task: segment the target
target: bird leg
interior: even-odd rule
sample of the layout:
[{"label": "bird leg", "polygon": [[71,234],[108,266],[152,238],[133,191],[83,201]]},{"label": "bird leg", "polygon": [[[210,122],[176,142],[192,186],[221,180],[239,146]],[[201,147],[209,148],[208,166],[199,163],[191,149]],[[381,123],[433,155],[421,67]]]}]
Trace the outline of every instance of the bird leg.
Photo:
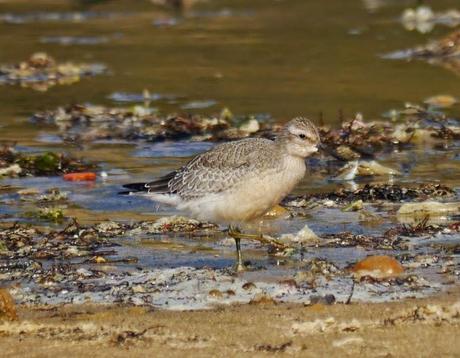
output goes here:
[{"label": "bird leg", "polygon": [[244,265],[242,261],[242,257],[240,243],[241,239],[253,240],[258,241],[263,244],[267,244],[273,246],[278,249],[286,249],[287,245],[277,240],[273,239],[268,239],[261,234],[250,234],[242,233],[238,227],[233,226],[229,226],[228,232],[229,236],[235,240],[237,253],[237,262],[236,267],[237,271],[244,271]]},{"label": "bird leg", "polygon": [[242,257],[241,247],[240,243],[241,239],[241,235],[243,235],[240,230],[236,227],[233,226],[229,226],[228,233],[235,241],[236,246],[237,260],[236,264],[235,269],[238,273],[245,270],[245,268]]}]

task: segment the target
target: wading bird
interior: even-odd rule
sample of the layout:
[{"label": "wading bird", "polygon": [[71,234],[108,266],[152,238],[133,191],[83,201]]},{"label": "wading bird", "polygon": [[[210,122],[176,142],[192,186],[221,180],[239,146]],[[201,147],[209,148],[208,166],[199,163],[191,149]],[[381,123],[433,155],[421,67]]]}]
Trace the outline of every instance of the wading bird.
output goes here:
[{"label": "wading bird", "polygon": [[320,137],[317,129],[311,121],[302,117],[297,117],[288,122],[274,141],[260,138],[250,138],[217,145],[210,150],[196,156],[183,167],[149,183],[138,183],[123,185],[131,192],[146,192],[150,198],[158,202],[173,206],[199,220],[229,225],[228,233],[236,241],[237,259],[236,270],[244,270],[240,245],[240,239],[253,239],[266,242],[263,236],[243,234],[239,229],[240,224],[252,221],[260,217],[277,204],[295,187],[304,176],[306,171],[305,158],[318,151],[320,144]]}]

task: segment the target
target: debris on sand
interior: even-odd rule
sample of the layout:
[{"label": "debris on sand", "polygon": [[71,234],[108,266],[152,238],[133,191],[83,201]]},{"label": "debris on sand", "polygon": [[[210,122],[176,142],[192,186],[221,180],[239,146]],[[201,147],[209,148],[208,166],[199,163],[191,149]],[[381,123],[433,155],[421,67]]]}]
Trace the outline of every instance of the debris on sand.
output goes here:
[{"label": "debris on sand", "polygon": [[413,309],[407,310],[406,312],[395,315],[392,318],[385,321],[385,324],[389,325],[393,325],[407,323],[414,323],[419,321],[430,322],[435,322],[439,323],[446,322],[456,322],[460,317],[460,301],[450,305],[445,306],[434,304],[430,304],[416,307]]},{"label": "debris on sand", "polygon": [[372,122],[365,122],[362,115],[358,114],[353,120],[343,122],[340,128],[336,129],[325,127],[320,128],[321,137],[327,151],[331,155],[339,159],[347,161],[351,161],[371,156],[376,152],[380,150],[385,146],[391,143],[392,124],[380,121]]},{"label": "debris on sand", "polygon": [[117,253],[113,251],[100,250],[107,247],[114,247],[119,246],[112,239],[123,235],[128,237],[151,234],[163,234],[181,232],[197,232],[201,230],[216,229],[216,226],[181,217],[173,217],[171,218],[162,218],[154,222],[142,222],[129,225],[113,222],[104,222],[91,226],[80,225],[76,220],[71,220],[63,229],[43,230],[32,226],[15,224],[1,227],[0,234],[0,259],[6,259],[10,265],[16,261],[26,258],[33,260],[55,258],[67,259],[74,257],[94,257],[112,255]]},{"label": "debris on sand", "polygon": [[200,222],[200,221],[188,218],[181,216],[171,216],[167,217],[163,217],[154,222],[142,222],[136,225],[136,227],[126,233],[129,235],[144,234],[163,234],[169,232],[192,232],[200,230],[213,230],[217,229],[217,226],[213,224]]},{"label": "debris on sand", "polygon": [[[400,326],[410,326],[404,329],[411,329],[410,325],[417,323],[427,324],[432,323],[443,324],[458,324],[460,316],[460,302],[456,302],[452,304],[420,304],[408,309],[396,313],[392,313],[390,317],[386,317],[377,319],[358,320],[354,319],[348,321],[338,320],[331,316],[308,321],[300,321],[293,323],[289,335],[293,336],[298,335],[304,335],[308,336],[320,334],[327,332],[349,332],[364,331],[370,328],[376,329],[377,328]],[[334,341],[332,344],[338,347],[342,347],[351,344],[356,344],[359,346],[362,342],[361,337],[348,336],[342,339]]]},{"label": "debris on sand", "polygon": [[344,188],[339,188],[332,192],[308,194],[295,197],[290,196],[284,201],[285,205],[298,207],[307,206],[312,201],[331,201],[338,203],[348,204],[360,200],[364,202],[380,202],[382,201],[395,203],[409,201],[423,201],[428,199],[441,198],[455,198],[456,192],[451,188],[442,184],[432,183],[428,183],[416,185],[412,184],[404,184],[366,184],[359,188],[352,190]]},{"label": "debris on sand", "polygon": [[[4,247],[0,252],[0,259],[5,260],[10,265],[21,262],[25,258],[33,260],[41,259],[78,257],[104,255],[104,253],[98,252],[99,248],[115,246],[106,239],[111,236],[97,231],[96,227],[85,227],[80,225],[74,221],[61,230],[52,230],[47,232],[31,226],[14,225],[7,227],[3,227],[0,233],[0,241]],[[37,267],[41,266],[39,263]]]},{"label": "debris on sand", "polygon": [[30,119],[35,122],[50,123],[59,126],[63,139],[71,141],[88,141],[113,139],[159,141],[169,139],[179,140],[191,138],[197,140],[215,141],[244,138],[255,134],[262,133],[270,127],[260,124],[256,119],[252,118],[249,124],[245,123],[239,127],[238,120],[228,116],[226,111],[214,116],[207,116],[186,114],[182,115],[176,114],[161,116],[148,108],[138,106],[126,108],[117,107],[113,108],[90,105],[72,105],[74,106],[60,107],[53,111],[48,111],[37,113]]},{"label": "debris on sand", "polygon": [[[347,302],[352,281],[348,273],[335,263],[321,258],[312,257],[299,261],[302,268],[294,277],[282,280],[277,283],[261,281],[253,282],[235,276],[232,270],[221,269],[180,267],[176,268],[144,268],[136,257],[119,255],[126,250],[119,246],[128,238],[183,232],[200,236],[202,230],[218,230],[214,226],[181,217],[172,217],[150,222],[123,224],[109,221],[89,226],[79,225],[75,220],[62,229],[43,229],[17,224],[3,224],[0,234],[0,280],[12,285],[11,294],[18,303],[41,304],[80,303],[89,300],[94,303],[121,303],[133,305],[144,305],[169,309],[199,309],[212,307],[217,304],[287,302],[309,303],[318,301],[318,297],[328,297],[334,292],[334,301]],[[439,289],[431,282],[411,276],[407,279],[387,280],[383,286],[380,280],[368,280],[355,283],[354,300],[378,301],[413,296],[421,296]],[[364,248],[383,248],[386,242],[387,249],[398,250],[402,247],[395,245],[401,239],[369,238],[351,238],[351,245],[361,243]],[[345,247],[336,240],[322,237],[319,249],[329,247]],[[305,228],[293,237],[311,235],[311,230]],[[409,265],[416,261],[415,257],[405,259]]]},{"label": "debris on sand", "polygon": [[56,176],[71,172],[77,172],[97,168],[94,164],[87,163],[62,153],[47,152],[39,154],[29,154],[18,152],[13,147],[7,146],[3,146],[0,150],[0,176],[8,176],[12,177],[21,176]]},{"label": "debris on sand", "polygon": [[45,91],[58,84],[65,85],[72,84],[79,81],[83,77],[93,76],[101,74],[106,71],[106,67],[101,64],[75,64],[71,62],[61,63],[57,63],[54,58],[45,53],[38,52],[34,54],[27,60],[14,65],[4,65],[0,67],[0,84],[19,85],[23,87],[31,88],[38,91]]},{"label": "debris on sand", "polygon": [[[226,108],[217,114],[211,115],[187,114],[160,114],[145,104],[132,107],[107,107],[87,104],[67,106],[34,114],[30,119],[35,123],[53,124],[59,127],[61,136],[64,140],[82,142],[100,140],[140,140],[153,141],[190,139],[196,141],[224,141],[241,139],[252,136],[257,137],[274,138],[282,129],[281,125],[272,123],[269,115],[235,116]],[[441,112],[418,105],[409,104],[402,110],[395,110],[392,116],[396,116],[403,121],[365,121],[359,113],[354,119],[343,122],[340,128],[331,128],[324,126],[319,128],[325,152],[340,160],[347,161],[359,161],[357,168],[359,175],[397,175],[397,170],[384,167],[375,161],[375,155],[383,151],[389,151],[394,148],[402,149],[409,144],[441,143],[441,141],[460,139],[460,121],[449,119]],[[148,92],[141,95],[132,95],[137,99],[156,97]]]},{"label": "debris on sand", "polygon": [[[410,144],[435,144],[443,140],[460,140],[460,122],[452,119],[448,121],[444,113],[423,106],[407,103],[404,109],[391,111],[392,121],[365,121],[359,113],[354,119],[343,122],[340,128],[334,129],[327,127],[320,127],[320,132],[325,151],[330,155],[340,160],[351,162],[359,160],[366,160],[359,163],[363,166],[377,165],[373,160],[376,154],[396,148],[401,149]],[[351,172],[358,170],[359,166],[357,162],[350,168]],[[361,171],[366,172],[365,167]],[[377,168],[376,172],[381,172]]]},{"label": "debris on sand", "polygon": [[427,58],[443,58],[454,57],[459,56],[460,52],[460,31],[456,30],[443,38],[430,42],[426,45],[415,48],[412,52],[412,57]]},{"label": "debris on sand", "polygon": [[389,250],[403,250],[407,249],[407,245],[406,240],[402,239],[397,233],[393,235],[375,236],[360,234],[354,234],[350,232],[338,232],[340,233],[322,235],[321,247],[330,247],[334,248],[341,247],[360,247],[368,249]]},{"label": "debris on sand", "polygon": [[447,234],[452,233],[458,232],[458,230],[453,224],[447,225],[441,225],[431,224],[430,219],[428,215],[422,218],[414,218],[414,224],[402,224],[391,228],[384,233],[385,238],[389,239],[402,236],[407,237],[421,237],[432,236],[438,233],[442,232]]},{"label": "debris on sand", "polygon": [[388,59],[401,60],[421,59],[426,61],[431,64],[438,65],[460,76],[460,30],[456,30],[441,39],[431,41],[426,44],[410,49],[395,52],[387,54],[381,57]]}]

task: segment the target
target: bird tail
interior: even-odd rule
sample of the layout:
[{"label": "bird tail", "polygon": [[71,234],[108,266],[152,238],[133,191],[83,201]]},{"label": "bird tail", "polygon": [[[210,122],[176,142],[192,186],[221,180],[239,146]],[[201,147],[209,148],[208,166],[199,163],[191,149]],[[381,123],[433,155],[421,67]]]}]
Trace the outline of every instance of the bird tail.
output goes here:
[{"label": "bird tail", "polygon": [[129,190],[122,192],[118,194],[129,194],[137,192],[144,192],[166,194],[172,194],[176,192],[170,190],[169,186],[169,182],[174,178],[177,173],[178,172],[174,171],[163,176],[158,178],[153,181],[146,183],[141,182],[122,185],[125,188]]},{"label": "bird tail", "polygon": [[127,189],[129,189],[127,191],[123,191],[118,193],[118,194],[123,195],[128,195],[132,193],[139,192],[147,192],[150,190],[149,189],[146,185],[148,184],[146,183],[129,183],[131,184],[126,184],[122,186]]}]

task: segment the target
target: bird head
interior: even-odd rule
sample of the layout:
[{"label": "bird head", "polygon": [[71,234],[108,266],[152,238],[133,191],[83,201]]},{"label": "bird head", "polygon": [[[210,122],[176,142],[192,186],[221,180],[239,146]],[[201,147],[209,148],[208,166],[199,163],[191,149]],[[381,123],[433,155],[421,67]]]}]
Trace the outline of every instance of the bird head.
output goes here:
[{"label": "bird head", "polygon": [[277,140],[280,141],[284,144],[287,150],[290,155],[297,156],[305,158],[318,151],[321,144],[319,133],[315,125],[309,120],[303,117],[296,117],[290,121],[285,125],[281,134]]}]

